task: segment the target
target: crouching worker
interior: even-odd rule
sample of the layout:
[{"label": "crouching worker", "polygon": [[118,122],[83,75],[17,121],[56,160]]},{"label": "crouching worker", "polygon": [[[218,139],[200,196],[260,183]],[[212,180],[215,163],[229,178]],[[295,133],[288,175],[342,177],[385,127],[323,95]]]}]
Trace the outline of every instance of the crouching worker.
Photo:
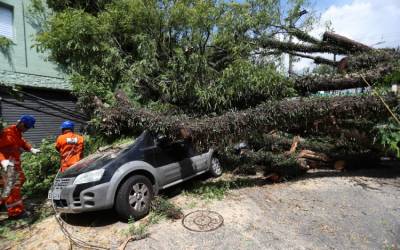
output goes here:
[{"label": "crouching worker", "polygon": [[62,134],[57,138],[56,143],[56,149],[60,154],[61,158],[60,171],[63,172],[71,166],[83,158],[84,142],[84,138],[80,135],[74,133],[74,123],[70,121],[64,121],[61,126]]},{"label": "crouching worker", "polygon": [[4,188],[1,194],[1,203],[4,202],[6,206],[9,219],[18,219],[28,217],[29,213],[25,211],[21,194],[21,189],[25,181],[25,176],[21,166],[20,156],[21,154],[21,149],[35,154],[41,151],[34,148],[22,138],[22,133],[34,127],[36,121],[34,117],[29,115],[23,115],[17,123],[4,129],[0,136],[0,159],[2,171],[2,176]]}]

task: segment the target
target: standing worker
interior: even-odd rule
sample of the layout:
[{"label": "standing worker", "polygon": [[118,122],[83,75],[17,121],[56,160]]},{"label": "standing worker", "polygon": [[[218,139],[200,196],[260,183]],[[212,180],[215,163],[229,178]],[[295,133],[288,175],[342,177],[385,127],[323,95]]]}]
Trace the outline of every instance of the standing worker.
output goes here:
[{"label": "standing worker", "polygon": [[29,213],[25,211],[21,194],[21,189],[25,181],[25,176],[22,169],[20,159],[21,149],[35,154],[41,151],[34,148],[22,138],[22,133],[34,127],[36,121],[34,117],[30,115],[23,115],[18,121],[16,125],[12,125],[4,129],[0,136],[0,159],[3,172],[8,173],[11,167],[14,174],[11,178],[15,180],[8,182],[11,186],[9,187],[4,183],[6,189],[11,190],[1,202],[4,201],[7,208],[8,216],[11,219],[17,219],[29,216]]},{"label": "standing worker", "polygon": [[84,138],[80,135],[74,133],[74,123],[70,121],[66,121],[61,124],[62,135],[59,136],[56,141],[56,148],[59,153],[60,151],[61,161],[61,167],[60,171],[63,172],[72,165],[77,162],[83,158],[84,142]]}]

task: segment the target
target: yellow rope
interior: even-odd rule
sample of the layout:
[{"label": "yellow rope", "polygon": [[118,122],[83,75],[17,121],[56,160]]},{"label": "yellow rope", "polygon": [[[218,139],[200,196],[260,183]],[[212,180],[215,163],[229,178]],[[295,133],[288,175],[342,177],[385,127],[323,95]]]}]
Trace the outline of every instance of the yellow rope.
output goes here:
[{"label": "yellow rope", "polygon": [[[379,94],[377,91],[373,90],[373,93],[377,95],[380,99],[386,108],[397,122],[400,126],[400,121],[398,117],[396,115],[391,109],[381,96]],[[362,78],[367,85],[372,88],[372,87],[368,82],[362,74],[361,76]]]}]

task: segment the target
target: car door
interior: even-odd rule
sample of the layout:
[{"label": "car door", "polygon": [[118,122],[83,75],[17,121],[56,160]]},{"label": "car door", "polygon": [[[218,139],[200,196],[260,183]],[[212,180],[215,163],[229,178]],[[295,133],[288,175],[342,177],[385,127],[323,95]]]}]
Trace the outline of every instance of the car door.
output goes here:
[{"label": "car door", "polygon": [[161,146],[157,146],[154,150],[154,158],[156,163],[155,166],[162,177],[161,183],[162,187],[171,183],[179,180],[183,178],[186,174],[181,171],[185,168],[181,168],[182,161],[185,158],[180,149],[179,146],[174,143],[169,144]]},{"label": "car door", "polygon": [[164,176],[165,185],[170,184],[170,183],[184,179],[196,173],[196,171],[191,158],[188,156],[184,146],[181,142],[174,142],[162,147],[159,147],[160,151],[159,150],[157,156],[160,162],[160,171],[162,172],[162,176]]},{"label": "car door", "polygon": [[208,153],[204,153],[206,154],[202,154],[194,156],[190,158],[194,167],[196,173],[207,170],[209,166],[208,165],[209,156]]},{"label": "car door", "polygon": [[182,141],[181,144],[185,154],[185,158],[181,164],[181,168],[182,166],[184,168],[183,172],[185,173],[185,177],[193,175],[208,169],[208,162],[209,156],[206,152],[206,154],[198,154],[190,141]]}]

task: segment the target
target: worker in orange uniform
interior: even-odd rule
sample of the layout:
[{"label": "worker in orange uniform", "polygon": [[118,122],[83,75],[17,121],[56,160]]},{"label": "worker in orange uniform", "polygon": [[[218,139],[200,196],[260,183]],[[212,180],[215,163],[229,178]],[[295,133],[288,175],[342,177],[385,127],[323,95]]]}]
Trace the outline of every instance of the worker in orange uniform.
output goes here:
[{"label": "worker in orange uniform", "polygon": [[25,210],[22,199],[21,193],[21,189],[25,181],[25,176],[22,169],[20,159],[21,149],[35,154],[41,151],[34,148],[22,138],[22,133],[34,127],[36,121],[34,117],[29,115],[23,115],[17,123],[4,129],[0,136],[0,159],[2,171],[6,173],[11,169],[14,176],[8,176],[16,181],[7,182],[12,186],[8,187],[6,182],[5,184],[9,191],[6,197],[2,197],[2,202],[5,203],[7,210],[9,219],[16,219],[28,217],[29,213]]},{"label": "worker in orange uniform", "polygon": [[70,121],[66,121],[61,124],[62,135],[59,136],[56,141],[56,148],[59,153],[60,151],[61,159],[61,165],[60,171],[63,172],[68,168],[83,158],[84,142],[84,138],[80,135],[74,133],[74,123]]}]

